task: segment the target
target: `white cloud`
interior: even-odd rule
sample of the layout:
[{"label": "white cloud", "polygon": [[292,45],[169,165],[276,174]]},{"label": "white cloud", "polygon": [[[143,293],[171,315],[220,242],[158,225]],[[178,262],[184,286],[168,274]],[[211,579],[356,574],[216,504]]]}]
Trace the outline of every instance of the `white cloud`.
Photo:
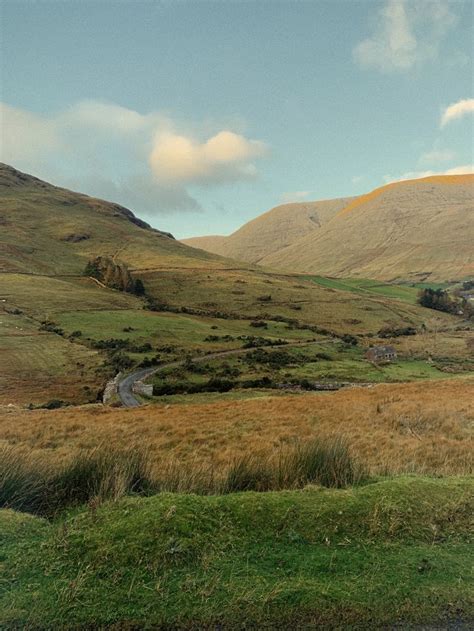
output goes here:
[{"label": "white cloud", "polygon": [[352,184],[356,185],[361,183],[364,179],[364,176],[353,176],[351,179]]},{"label": "white cloud", "polygon": [[389,183],[394,182],[414,179],[418,179],[432,176],[443,175],[453,175],[474,174],[474,164],[467,164],[454,167],[441,171],[428,170],[422,171],[411,171],[398,176],[387,175],[383,178],[385,183]]},{"label": "white cloud", "polygon": [[189,137],[170,133],[157,135],[150,157],[150,164],[153,172],[160,181],[172,183],[177,182],[193,182],[198,183],[215,182],[247,178],[256,176],[257,171],[251,160],[262,157],[266,152],[266,146],[261,142],[247,139],[230,131],[224,130],[201,143]]},{"label": "white cloud", "polygon": [[286,192],[281,195],[281,202],[286,203],[301,202],[306,200],[311,195],[311,191],[295,191],[293,192]]},{"label": "white cloud", "polygon": [[445,0],[388,0],[387,4],[378,10],[374,19],[372,35],[358,43],[353,50],[353,58],[361,67],[374,68],[384,73],[393,72],[402,72],[421,65],[438,56],[440,46],[443,39],[456,22],[456,16],[451,12],[449,3]]},{"label": "white cloud", "polygon": [[2,160],[6,162],[12,162],[17,160],[26,161],[53,151],[60,151],[62,147],[61,139],[55,124],[48,120],[30,113],[26,111],[10,107],[5,104],[0,103],[0,148]]},{"label": "white cloud", "polygon": [[232,131],[220,130],[202,143],[186,134],[176,132],[176,125],[174,121],[158,112],[143,114],[115,104],[89,100],[79,102],[51,117],[38,115],[0,103],[0,159],[32,174],[62,186],[72,186],[77,190],[130,205],[137,212],[154,213],[201,208],[185,187],[189,184],[217,184],[256,177],[257,171],[254,161],[265,155],[266,147],[262,142],[248,139]]},{"label": "white cloud", "polygon": [[431,164],[435,163],[448,162],[454,160],[456,156],[455,152],[449,149],[434,149],[424,153],[420,156],[419,161],[420,164]]},{"label": "white cloud", "polygon": [[460,100],[446,107],[442,114],[440,126],[443,127],[447,124],[452,121],[463,117],[469,114],[474,113],[474,98]]}]

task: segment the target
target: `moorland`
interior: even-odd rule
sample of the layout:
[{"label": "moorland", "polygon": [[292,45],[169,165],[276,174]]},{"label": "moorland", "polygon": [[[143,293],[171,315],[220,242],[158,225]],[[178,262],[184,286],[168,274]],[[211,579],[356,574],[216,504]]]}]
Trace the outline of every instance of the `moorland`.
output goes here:
[{"label": "moorland", "polygon": [[[472,225],[472,176],[436,178],[396,185],[361,198],[278,209],[255,220],[261,229],[246,228],[251,257],[241,250],[216,252],[191,247],[150,226],[122,206],[62,189],[2,164],[0,171],[0,510],[1,565],[0,626],[7,628],[212,628],[270,627],[381,628],[392,625],[453,624],[468,629],[474,615],[470,550],[472,530],[474,336],[471,305],[472,253],[464,239]],[[436,206],[435,219],[424,232],[430,247],[410,242],[406,235],[392,230],[393,243],[378,243],[380,227],[396,204],[398,225],[414,231],[402,218],[422,213],[426,224]],[[126,409],[116,389],[104,404],[105,385],[146,366],[153,394],[137,394],[138,408]],[[359,266],[351,257],[335,269],[329,256],[332,230],[346,237],[375,224],[360,246]],[[388,344],[397,354],[392,361],[370,362],[367,349]],[[439,301],[428,308],[419,298],[426,289]],[[292,253],[300,249],[302,264],[295,265]],[[293,232],[286,230],[291,212],[295,218]],[[283,231],[295,242],[284,244]]]}]

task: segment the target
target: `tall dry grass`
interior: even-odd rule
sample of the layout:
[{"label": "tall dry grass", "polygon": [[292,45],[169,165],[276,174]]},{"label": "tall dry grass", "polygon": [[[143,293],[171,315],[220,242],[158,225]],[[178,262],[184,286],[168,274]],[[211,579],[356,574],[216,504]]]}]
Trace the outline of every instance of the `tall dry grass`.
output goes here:
[{"label": "tall dry grass", "polygon": [[302,488],[308,484],[339,488],[359,483],[365,476],[362,466],[355,462],[346,443],[340,437],[329,440],[317,440],[287,448],[277,456],[269,452],[264,458],[249,454],[235,460],[226,467],[184,466],[174,462],[154,473],[152,458],[145,450],[114,451],[104,447],[89,452],[79,453],[66,464],[56,467],[44,463],[37,456],[24,452],[20,454],[12,447],[4,447],[0,452],[0,506],[51,517],[68,508],[93,502],[94,506],[105,500],[115,500],[126,495],[150,495],[165,491],[207,494],[221,494],[242,491],[264,491]]},{"label": "tall dry grass", "polygon": [[370,474],[413,472],[432,474],[464,474],[473,472],[474,382],[473,378],[403,384],[385,384],[370,388],[356,388],[337,392],[282,396],[239,401],[226,401],[165,406],[152,405],[136,409],[114,409],[101,406],[87,406],[53,411],[0,408],[0,443],[40,454],[43,461],[55,464],[66,462],[78,452],[93,449],[102,444],[121,450],[146,445],[158,470],[171,460],[183,466],[221,467],[248,454],[259,457],[270,452],[277,454],[286,446],[311,440],[315,436],[322,438],[338,434],[346,439],[353,455],[369,469]]},{"label": "tall dry grass", "polygon": [[117,499],[127,494],[145,494],[152,491],[153,485],[149,463],[144,452],[140,450],[116,451],[103,448],[78,454],[66,464],[58,467],[43,461],[37,455],[26,452],[19,453],[14,447],[4,447],[0,452],[0,506],[47,516],[53,515],[65,508],[84,504],[92,500],[101,501],[108,499]]}]

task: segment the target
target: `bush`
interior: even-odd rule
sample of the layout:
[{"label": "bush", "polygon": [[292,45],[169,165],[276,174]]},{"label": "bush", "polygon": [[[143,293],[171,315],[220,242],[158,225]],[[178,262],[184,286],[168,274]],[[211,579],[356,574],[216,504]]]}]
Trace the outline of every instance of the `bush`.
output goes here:
[{"label": "bush", "polygon": [[279,339],[277,340],[260,337],[252,336],[239,336],[239,340],[240,339],[244,341],[242,348],[256,348],[266,346],[278,346],[288,344],[286,340]]},{"label": "bush", "polygon": [[348,334],[343,334],[345,335],[342,335],[341,339],[344,343],[344,344],[352,346],[357,346],[358,344],[358,338],[352,335]]},{"label": "bush", "polygon": [[91,345],[93,348],[102,350],[107,349],[112,349],[114,350],[119,349],[130,348],[130,342],[128,339],[118,338],[110,338],[108,339],[92,341]]},{"label": "bush", "polygon": [[152,347],[150,343],[148,342],[147,342],[140,345],[136,344],[129,344],[128,348],[131,352],[140,353],[146,353],[151,351]]},{"label": "bush", "polygon": [[46,403],[40,406],[39,407],[43,409],[54,410],[54,409],[58,409],[67,405],[69,405],[67,403],[62,400],[57,399],[54,399],[50,400]]},{"label": "bush", "polygon": [[61,336],[64,336],[64,330],[61,328],[55,323],[51,321],[43,321],[40,325],[39,330],[41,331],[45,331],[54,333]]},{"label": "bush", "polygon": [[411,336],[416,335],[417,331],[414,327],[407,326],[407,327],[396,328],[392,327],[385,327],[379,330],[378,336],[382,338],[386,338],[406,336]]},{"label": "bush", "polygon": [[119,372],[127,369],[133,367],[134,363],[132,359],[123,353],[119,351],[110,353],[108,360],[109,364],[114,371]]},{"label": "bush", "polygon": [[322,360],[328,361],[332,361],[332,356],[327,353],[323,352],[319,352],[315,354],[315,358]]},{"label": "bush", "polygon": [[157,354],[150,358],[146,358],[139,363],[139,367],[144,368],[146,368],[154,366],[158,366],[161,362],[161,357]]},{"label": "bush", "polygon": [[290,354],[283,350],[279,350],[271,352],[268,352],[259,347],[258,349],[249,353],[245,356],[245,360],[249,365],[260,364],[267,365],[274,369],[291,364],[295,361]]}]

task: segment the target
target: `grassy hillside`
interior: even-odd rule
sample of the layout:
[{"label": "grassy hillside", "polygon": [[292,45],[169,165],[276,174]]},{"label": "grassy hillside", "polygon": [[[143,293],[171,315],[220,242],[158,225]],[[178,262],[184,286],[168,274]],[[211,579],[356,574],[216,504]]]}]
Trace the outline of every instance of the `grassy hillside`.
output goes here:
[{"label": "grassy hillside", "polygon": [[288,205],[278,207],[256,218],[228,237],[202,237],[186,240],[188,244],[244,261],[257,262],[262,266],[292,272],[300,272],[344,278],[353,277],[385,280],[424,281],[435,282],[472,277],[474,273],[473,250],[470,243],[474,229],[473,221],[474,175],[436,176],[416,180],[393,183],[356,198]]},{"label": "grassy hillside", "polygon": [[[370,335],[383,328],[408,326],[450,329],[460,321],[451,316],[426,310],[406,299],[407,290],[355,291],[350,285],[334,286],[296,275],[275,273],[186,246],[144,224],[129,211],[117,205],[58,188],[2,164],[0,172],[0,321],[5,330],[0,337],[0,351],[9,361],[2,364],[0,378],[5,387],[0,389],[0,403],[44,403],[53,397],[72,402],[94,401],[105,382],[118,369],[110,354],[96,348],[96,343],[113,337],[133,346],[151,345],[149,352],[128,350],[119,353],[134,364],[156,355],[163,346],[174,345],[176,354],[232,348],[242,346],[241,337],[260,334],[251,324],[255,319],[266,320],[265,336],[293,341],[311,339],[321,329],[338,335],[349,334]],[[98,256],[107,256],[118,264],[126,264],[133,276],[143,281],[147,295],[140,298],[111,288],[84,274],[87,261]],[[318,208],[320,220],[324,224],[324,211],[332,215],[343,202]],[[315,208],[307,207],[305,221],[315,221]],[[9,336],[12,327],[23,335]],[[280,218],[289,217],[286,206]]]},{"label": "grassy hillside", "polygon": [[231,494],[219,497],[167,494],[146,498],[127,498],[118,502],[85,508],[52,522],[7,510],[0,511],[0,535],[2,542],[2,594],[0,598],[0,624],[3,629],[24,628],[207,628],[276,627],[375,628],[391,625],[463,623],[467,630],[474,614],[472,569],[470,565],[470,521],[472,514],[472,479],[405,478],[384,481],[350,490],[332,490],[310,487],[303,491]]},{"label": "grassy hillside", "polygon": [[440,281],[466,278],[474,274],[474,256],[471,244],[471,235],[474,229],[473,221],[474,175],[433,177],[391,184],[355,200],[341,211],[319,231],[309,234],[289,247],[262,259],[261,264],[287,270],[312,272],[320,275],[351,276],[391,280],[399,279]]},{"label": "grassy hillside", "polygon": [[0,272],[36,273],[50,275],[81,274],[88,260],[97,254],[120,258],[131,266],[156,268],[161,266],[202,267],[223,266],[223,262],[201,251],[188,248],[163,233],[152,229],[126,209],[118,205],[59,188],[18,171],[4,164],[0,165]]},{"label": "grassy hillside", "polygon": [[314,202],[290,203],[278,206],[249,222],[228,237],[217,236],[205,237],[198,237],[182,240],[188,245],[238,260],[256,263],[268,256],[296,242],[304,236],[317,230],[327,223],[335,214],[349,204],[354,198],[339,199]]}]

